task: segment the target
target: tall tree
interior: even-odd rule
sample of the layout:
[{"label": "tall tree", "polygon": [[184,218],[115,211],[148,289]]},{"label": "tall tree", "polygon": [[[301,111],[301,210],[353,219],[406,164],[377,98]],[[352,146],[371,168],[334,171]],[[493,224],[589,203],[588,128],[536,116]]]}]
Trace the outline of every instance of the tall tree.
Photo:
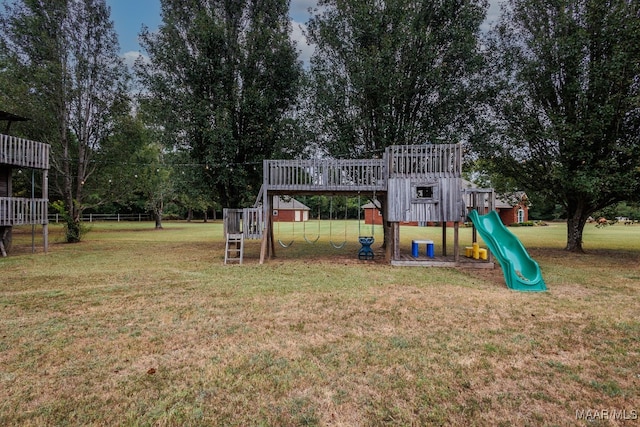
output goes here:
[{"label": "tall tree", "polygon": [[498,130],[494,136],[476,144],[477,151],[486,159],[490,160],[494,170],[514,180],[523,190],[541,195],[564,206],[568,222],[566,250],[582,253],[584,224],[593,212],[620,201],[637,198],[640,188],[640,43],[640,2],[632,0],[509,0],[491,38],[487,51],[492,57],[487,80],[492,83],[493,101],[488,116]]},{"label": "tall tree", "polygon": [[[316,147],[334,157],[360,158],[380,155],[386,147],[396,144],[455,143],[466,139],[474,122],[473,110],[475,91],[474,79],[483,63],[479,50],[479,33],[487,5],[486,0],[441,0],[428,2],[416,0],[319,0],[319,9],[308,24],[308,38],[316,46],[311,61],[312,98],[309,121],[315,125]],[[385,227],[384,247],[389,238],[389,229]],[[381,212],[386,211],[384,198],[380,198]]]},{"label": "tall tree", "polygon": [[297,100],[302,67],[289,35],[288,0],[162,0],[162,22],[158,31],[153,33],[146,29],[141,33],[142,44],[150,56],[148,61],[137,61],[137,71],[145,89],[145,99],[156,120],[164,128],[167,144],[175,149],[188,151],[196,163],[200,164],[210,190],[224,206],[237,207],[254,200],[262,180],[262,159],[287,156],[296,150],[296,127],[292,109]]},{"label": "tall tree", "polygon": [[474,88],[473,79],[482,63],[478,48],[479,31],[487,5],[486,0],[442,0],[429,2],[414,0],[319,0],[319,12],[309,21],[308,38],[316,46],[311,61],[311,76],[314,83],[314,109],[313,122],[317,124],[318,144],[334,156],[368,157],[392,144],[418,144],[444,142],[458,142],[464,138],[470,124]]},{"label": "tall tree", "polygon": [[8,60],[7,72],[16,86],[11,94],[10,104],[22,113],[33,118],[31,137],[52,144],[52,190],[57,190],[64,202],[70,222],[68,241],[78,240],[79,223],[84,201],[84,185],[91,177],[96,167],[93,159],[102,142],[112,130],[112,114],[125,112],[127,107],[126,90],[127,71],[118,54],[118,44],[108,8],[103,0],[18,0],[6,4],[0,19],[2,55]]}]

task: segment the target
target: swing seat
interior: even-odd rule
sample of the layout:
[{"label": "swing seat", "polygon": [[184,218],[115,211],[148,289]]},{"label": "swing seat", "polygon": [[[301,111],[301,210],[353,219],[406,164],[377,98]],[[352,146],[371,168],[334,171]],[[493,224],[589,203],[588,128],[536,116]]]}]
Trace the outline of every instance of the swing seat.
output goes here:
[{"label": "swing seat", "polygon": [[358,258],[361,260],[368,260],[374,258],[374,253],[370,246],[374,243],[375,240],[373,236],[359,236],[359,242],[362,246],[358,253]]}]

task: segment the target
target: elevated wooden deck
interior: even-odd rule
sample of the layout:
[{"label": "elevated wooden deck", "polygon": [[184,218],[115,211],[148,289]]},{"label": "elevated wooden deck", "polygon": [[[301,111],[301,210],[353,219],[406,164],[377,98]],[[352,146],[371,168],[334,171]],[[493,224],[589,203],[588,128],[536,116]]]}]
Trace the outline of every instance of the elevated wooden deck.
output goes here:
[{"label": "elevated wooden deck", "polygon": [[49,170],[49,159],[50,145],[45,143],[33,141],[3,134],[0,134],[0,164],[37,169]]},{"label": "elevated wooden deck", "polygon": [[37,199],[6,197],[0,197],[0,226],[10,226],[40,224],[48,224],[48,199]]},{"label": "elevated wooden deck", "polygon": [[460,178],[462,175],[462,144],[425,144],[423,145],[395,145],[387,148],[385,155],[389,162],[388,178]]},{"label": "elevated wooden deck", "polygon": [[381,191],[386,190],[385,169],[384,159],[310,159],[308,160],[264,160],[264,187],[271,193],[281,193],[292,194],[308,192],[344,192],[349,193]]},{"label": "elevated wooden deck", "polygon": [[332,192],[352,193],[365,192],[383,192],[388,190],[389,180],[394,179],[413,180],[447,178],[460,178],[462,174],[462,144],[426,144],[424,145],[396,145],[387,148],[382,159],[330,159],[280,160],[265,160],[263,164],[264,178],[263,187],[267,192],[284,194]]}]

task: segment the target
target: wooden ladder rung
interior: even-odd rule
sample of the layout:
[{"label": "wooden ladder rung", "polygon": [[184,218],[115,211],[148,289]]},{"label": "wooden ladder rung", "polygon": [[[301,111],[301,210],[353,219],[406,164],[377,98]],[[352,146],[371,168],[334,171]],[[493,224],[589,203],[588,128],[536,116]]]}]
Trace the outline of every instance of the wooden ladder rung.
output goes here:
[{"label": "wooden ladder rung", "polygon": [[244,235],[241,233],[231,233],[227,234],[225,250],[225,264],[230,263],[228,262],[236,261],[241,265],[243,261],[244,243]]}]

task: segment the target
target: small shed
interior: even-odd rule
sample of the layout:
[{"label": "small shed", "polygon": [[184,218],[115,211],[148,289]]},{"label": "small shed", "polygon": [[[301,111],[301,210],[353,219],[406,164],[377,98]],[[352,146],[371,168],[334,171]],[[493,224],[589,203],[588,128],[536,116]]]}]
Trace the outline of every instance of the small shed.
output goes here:
[{"label": "small shed", "polygon": [[278,196],[273,196],[272,205],[273,222],[305,222],[309,220],[309,214],[310,208],[292,197]]},{"label": "small shed", "polygon": [[382,225],[383,221],[383,218],[380,206],[380,202],[376,199],[374,202],[370,202],[360,207],[364,210],[364,220],[365,224]]}]

